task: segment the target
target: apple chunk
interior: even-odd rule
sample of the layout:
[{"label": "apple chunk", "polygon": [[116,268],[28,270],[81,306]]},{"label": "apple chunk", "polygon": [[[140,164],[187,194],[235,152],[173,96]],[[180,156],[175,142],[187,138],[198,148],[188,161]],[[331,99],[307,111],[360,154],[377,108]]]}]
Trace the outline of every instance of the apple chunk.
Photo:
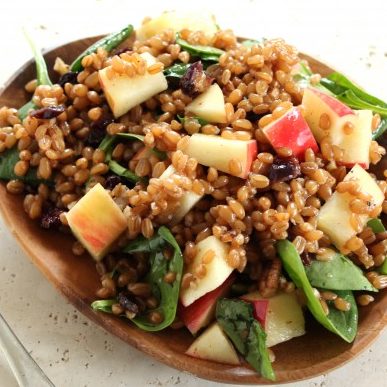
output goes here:
[{"label": "apple chunk", "polygon": [[[341,193],[336,191],[319,210],[317,228],[324,232],[330,239],[333,244],[340,250],[346,254],[345,244],[348,240],[357,234],[351,223],[352,212],[350,206],[351,201],[356,197],[347,192]],[[384,199],[384,195],[374,179],[359,165],[355,165],[348,173],[343,180],[348,181],[353,180],[358,182],[361,192],[371,195],[371,199],[367,203],[370,209],[381,205]],[[358,216],[363,227],[370,218],[366,213]]]},{"label": "apple chunk", "polygon": [[147,39],[168,29],[172,29],[174,33],[178,32],[184,29],[188,29],[192,31],[202,31],[206,36],[211,37],[218,31],[218,28],[214,16],[211,14],[190,10],[189,12],[175,11],[167,11],[162,13],[159,17],[153,18],[143,24],[136,32],[136,38],[142,41]]},{"label": "apple chunk", "polygon": [[[183,194],[180,200],[180,206],[178,207],[171,220],[171,224],[175,224],[180,222],[184,217],[199,201],[204,195],[199,195],[192,191],[188,191]],[[172,164],[163,172],[159,179],[167,179],[177,172],[176,171]]]},{"label": "apple chunk", "polygon": [[303,115],[318,142],[320,142],[327,134],[325,130],[320,127],[320,119],[323,114],[326,114],[332,124],[341,117],[354,114],[353,110],[332,96],[314,88],[305,89],[302,101],[302,105],[304,109]]},{"label": "apple chunk", "polygon": [[[215,135],[193,134],[190,139],[187,145],[183,151],[188,155],[196,159],[201,164],[209,167],[213,167],[219,170],[241,178],[246,178],[251,169],[251,165],[257,154],[257,142],[254,140],[245,141],[239,140],[226,139]],[[242,168],[237,173],[229,168],[233,160],[238,161]]]},{"label": "apple chunk", "polygon": [[[167,81],[162,71],[155,74],[150,74],[147,72],[143,75],[138,75],[131,77],[126,74],[114,74],[112,77],[108,76],[111,66],[108,66],[98,71],[99,81],[109,105],[116,119],[121,116],[137,105],[145,101],[151,97],[167,89],[168,87]],[[146,52],[139,55],[146,61],[148,67],[156,63],[156,58]]]},{"label": "apple chunk", "polygon": [[231,342],[222,330],[219,324],[215,323],[200,335],[191,345],[185,353],[193,357],[217,362],[232,365],[240,365],[240,361],[237,353]]},{"label": "apple chunk", "polygon": [[179,310],[179,316],[185,325],[192,334],[196,334],[201,329],[209,324],[214,318],[217,300],[222,297],[226,296],[230,289],[235,279],[235,277],[232,273],[220,286],[212,291],[207,293],[203,296],[187,307],[180,305]]},{"label": "apple chunk", "polygon": [[279,293],[272,297],[268,298],[263,298],[259,292],[254,292],[241,297],[243,300],[251,302],[255,305],[258,302],[267,301],[267,311],[264,328],[267,335],[266,342],[268,347],[270,347],[299,336],[305,334],[305,323],[302,309],[297,300],[295,293]]},{"label": "apple chunk", "polygon": [[97,184],[71,208],[66,217],[71,230],[77,238],[93,257],[97,261],[101,260],[113,243],[127,227],[127,222],[125,217],[120,209],[101,184]]},{"label": "apple chunk", "polygon": [[268,125],[264,127],[263,131],[264,133],[275,150],[279,148],[286,147],[292,150],[293,156],[303,159],[306,149],[311,148],[314,152],[318,152],[318,146],[314,137],[307,123],[303,117],[298,107],[294,107],[287,112],[282,116]]},{"label": "apple chunk", "polygon": [[[233,269],[227,262],[227,258],[229,250],[229,245],[221,241],[214,236],[210,236],[196,244],[197,252],[192,262],[187,265],[185,270],[185,274],[189,273],[194,275],[194,279],[189,287],[182,287],[180,293],[180,300],[183,306],[188,306],[206,294],[217,288],[229,277],[233,270]],[[203,266],[205,269],[205,275],[201,277],[197,276],[198,269]],[[203,262],[204,255],[212,257],[207,262]]]},{"label": "apple chunk", "polygon": [[221,89],[218,84],[213,84],[205,91],[193,100],[185,109],[186,113],[191,113],[209,122],[218,123],[227,123],[226,115],[224,98],[223,93]]}]

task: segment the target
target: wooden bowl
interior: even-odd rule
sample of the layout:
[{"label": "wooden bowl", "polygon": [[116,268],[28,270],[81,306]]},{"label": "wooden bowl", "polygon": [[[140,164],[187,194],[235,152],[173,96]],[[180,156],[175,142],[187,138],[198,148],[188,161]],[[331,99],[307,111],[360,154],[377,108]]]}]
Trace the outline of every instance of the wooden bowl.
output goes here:
[{"label": "wooden bowl", "polygon": [[[90,303],[95,299],[95,292],[99,288],[100,282],[93,260],[87,256],[78,257],[73,255],[71,250],[72,240],[68,235],[44,230],[35,222],[28,219],[22,207],[22,196],[8,195],[3,182],[0,186],[0,209],[6,222],[29,258],[58,290],[80,311],[92,320],[127,343],[160,361],[175,368],[189,372],[203,378],[226,383],[251,384],[271,384],[246,365],[235,367],[193,358],[183,354],[192,341],[192,336],[185,330],[174,331],[170,330],[152,334],[142,331],[127,321],[107,314],[94,312],[90,307]],[[358,334],[353,344],[348,344],[335,335],[329,332],[312,319],[307,320],[307,334],[275,347],[276,360],[274,366],[278,383],[292,382],[316,376],[329,371],[346,363],[372,343],[386,324],[387,294],[385,290],[376,296],[376,301],[366,307],[361,307]],[[17,71],[0,93],[0,106],[20,107],[29,98],[24,91],[24,84],[35,76],[34,64],[29,62]],[[57,55],[69,62],[97,39],[89,38],[72,42],[49,51],[45,56],[50,69]],[[313,70],[323,75],[330,73],[332,69],[313,58],[303,55],[309,62]]]}]

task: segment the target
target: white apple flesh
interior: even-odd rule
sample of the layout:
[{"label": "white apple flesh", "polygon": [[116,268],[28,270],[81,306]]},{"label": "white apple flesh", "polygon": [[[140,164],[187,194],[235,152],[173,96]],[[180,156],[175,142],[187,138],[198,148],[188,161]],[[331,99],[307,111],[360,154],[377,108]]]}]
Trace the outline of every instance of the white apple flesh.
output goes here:
[{"label": "white apple flesh", "polygon": [[[183,195],[180,200],[180,204],[173,216],[171,220],[172,225],[180,222],[184,217],[199,201],[204,195],[199,195],[191,191],[186,191]],[[159,179],[167,179],[177,172],[176,171],[172,164],[163,172]]]},{"label": "white apple flesh", "polygon": [[[245,141],[239,140],[226,139],[215,135],[193,134],[183,152],[191,157],[195,158],[200,164],[210,167],[213,167],[220,171],[231,174],[238,177],[246,178],[251,169],[251,165],[257,154],[257,142],[254,140]],[[234,175],[230,169],[230,164],[231,160],[237,160],[241,165],[241,172]]]},{"label": "white apple flesh", "polygon": [[191,345],[185,353],[190,356],[201,359],[213,361],[225,364],[236,365],[240,365],[240,361],[237,353],[231,342],[220,327],[218,323],[214,323],[201,334]]},{"label": "white apple flesh", "polygon": [[[317,228],[329,236],[332,243],[341,251],[346,252],[345,245],[348,240],[358,233],[351,224],[351,217],[353,213],[350,208],[350,203],[356,197],[346,192],[340,193],[336,191],[320,209],[318,216]],[[384,199],[384,195],[373,178],[360,165],[355,165],[348,173],[343,181],[348,181],[352,180],[357,181],[362,192],[370,194],[372,198],[369,203],[369,207],[373,208],[382,204]],[[369,219],[369,215],[358,215],[363,228]]]},{"label": "white apple flesh", "polygon": [[319,143],[327,134],[326,130],[325,130],[320,127],[320,118],[323,114],[327,114],[331,123],[335,122],[339,118],[348,115],[354,115],[354,112],[347,106],[335,98],[316,89],[312,88],[308,88],[304,90],[303,100],[302,98],[303,113],[304,117],[308,124],[314,136]]},{"label": "white apple flesh", "polygon": [[[126,113],[131,109],[155,95],[167,89],[168,87],[167,81],[162,71],[155,74],[150,74],[146,72],[144,75],[138,75],[131,77],[125,74],[115,74],[110,78],[108,75],[111,65],[98,71],[99,81],[109,105],[116,119]],[[146,61],[148,67],[156,63],[156,58],[146,52],[139,55]]]},{"label": "white apple flesh", "polygon": [[259,300],[267,300],[268,302],[267,312],[264,329],[267,336],[266,341],[267,346],[271,347],[278,344],[296,337],[302,336],[305,332],[305,321],[301,306],[298,302],[295,293],[279,293],[272,297],[268,298],[262,297],[259,292],[254,292],[241,297],[243,300],[253,302]]},{"label": "white apple flesh", "polygon": [[201,118],[209,122],[214,123],[227,123],[226,115],[224,98],[223,93],[221,89],[218,84],[214,84],[197,97],[189,104],[185,107],[185,112]]},{"label": "white apple flesh", "polygon": [[[233,270],[233,269],[227,262],[227,257],[229,250],[229,245],[221,241],[214,236],[210,236],[196,244],[197,253],[193,261],[186,266],[184,274],[188,273],[195,274],[199,266],[203,264],[205,265],[206,273],[201,279],[198,275],[189,287],[182,287],[180,293],[180,300],[183,306],[188,306],[209,292],[217,288],[229,277]],[[211,250],[214,254],[212,260],[207,263],[203,263],[203,256]]]}]

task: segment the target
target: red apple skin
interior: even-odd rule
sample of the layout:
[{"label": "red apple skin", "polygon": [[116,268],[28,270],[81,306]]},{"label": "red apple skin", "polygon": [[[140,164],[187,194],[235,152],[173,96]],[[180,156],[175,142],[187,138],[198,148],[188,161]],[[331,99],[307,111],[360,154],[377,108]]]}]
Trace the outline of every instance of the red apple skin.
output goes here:
[{"label": "red apple skin", "polygon": [[340,117],[350,114],[354,114],[353,110],[335,98],[325,93],[313,88],[309,89],[315,94],[327,105]]},{"label": "red apple skin", "polygon": [[261,324],[263,328],[265,328],[267,312],[270,299],[263,299],[255,300],[247,299],[242,296],[241,299],[252,304],[253,306],[253,314],[255,319]]},{"label": "red apple skin", "polygon": [[293,156],[303,160],[305,151],[310,147],[316,154],[318,151],[318,145],[306,121],[303,117],[299,108],[298,107],[294,107],[281,117],[264,128],[263,131],[274,149],[285,147],[289,148],[293,151]]},{"label": "red apple skin", "polygon": [[180,303],[178,307],[178,315],[189,331],[194,335],[202,328],[209,324],[212,320],[215,312],[216,304],[218,299],[225,296],[229,291],[236,277],[233,272],[219,287],[206,294],[187,307],[185,307]]}]

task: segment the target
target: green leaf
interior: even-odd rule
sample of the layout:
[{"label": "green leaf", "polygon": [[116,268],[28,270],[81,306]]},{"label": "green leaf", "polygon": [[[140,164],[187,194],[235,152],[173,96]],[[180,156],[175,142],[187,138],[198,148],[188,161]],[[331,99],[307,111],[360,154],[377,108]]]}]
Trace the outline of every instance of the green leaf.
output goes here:
[{"label": "green leaf", "polygon": [[38,109],[38,107],[34,102],[33,104],[32,100],[28,102],[20,108],[19,107],[18,114],[19,117],[22,121],[28,116],[29,112],[29,111]]},{"label": "green leaf", "polygon": [[367,222],[367,226],[371,228],[374,233],[381,233],[385,231],[386,231],[381,219],[377,218],[373,218],[375,219],[371,219]]},{"label": "green leaf", "polygon": [[382,107],[375,105],[363,100],[356,95],[352,90],[347,90],[342,93],[337,95],[337,98],[341,101],[346,104],[350,107],[356,109],[367,109],[384,116],[387,116],[387,107]]},{"label": "green leaf", "polygon": [[[358,315],[356,303],[351,304],[351,310],[347,312],[339,311],[325,315],[324,311],[319,301],[314,294],[313,289],[308,279],[300,257],[293,244],[287,240],[280,240],[276,245],[278,253],[282,261],[285,270],[297,287],[298,288],[303,290],[307,299],[307,305],[310,311],[317,321],[330,331],[336,334],[349,343],[353,341],[356,335]],[[353,297],[351,292],[349,290],[347,298]],[[343,314],[340,318],[336,313]]]},{"label": "green leaf", "polygon": [[30,168],[25,176],[18,176],[14,173],[14,169],[15,165],[19,160],[19,150],[16,148],[12,148],[0,154],[0,180],[5,180],[7,181],[16,179],[20,180],[29,185],[36,186],[43,182],[47,184],[47,181],[38,178],[36,174],[36,168]]},{"label": "green leaf", "polygon": [[387,103],[374,96],[370,95],[355,84],[342,74],[337,72],[335,72],[330,74],[327,78],[331,81],[336,85],[340,86],[346,90],[351,90],[354,94],[365,102],[369,103],[369,104],[381,107],[387,108]]},{"label": "green leaf", "polygon": [[170,78],[178,78],[178,79],[182,78],[191,65],[192,64],[178,63],[177,63],[172,66],[164,70],[164,73],[165,77]]},{"label": "green leaf", "polygon": [[[127,253],[140,252],[145,252],[150,253],[150,264],[151,268],[145,280],[151,284],[153,294],[159,298],[159,306],[152,311],[158,312],[164,317],[163,321],[159,324],[155,324],[150,322],[146,313],[144,315],[136,316],[132,321],[140,328],[147,331],[159,331],[171,325],[175,318],[179,296],[180,286],[183,268],[183,257],[180,249],[175,239],[167,227],[162,226],[154,237],[148,240],[142,238],[129,244],[123,251]],[[176,277],[173,283],[170,284],[164,281],[164,276],[170,272],[176,273]],[[164,249],[168,246],[173,249],[173,254],[172,258],[164,256]]]},{"label": "green leaf", "polygon": [[142,142],[144,141],[145,136],[131,133],[118,133],[117,136],[121,138],[134,140],[138,140]]},{"label": "green leaf", "polygon": [[342,254],[337,253],[330,261],[324,261],[313,260],[311,264],[305,267],[306,273],[311,285],[314,287],[333,290],[350,290],[377,291],[367,279],[360,268],[355,265],[352,261]]},{"label": "green leaf", "polygon": [[181,39],[179,34],[176,34],[176,44],[180,44],[181,48],[190,53],[191,56],[198,57],[204,60],[218,62],[219,58],[224,52],[223,50],[213,47],[209,46],[197,45],[193,45],[182,39]]},{"label": "green leaf", "polygon": [[381,266],[380,265],[379,271],[381,274],[386,275],[387,275],[387,260],[386,258]]},{"label": "green leaf", "polygon": [[109,52],[120,44],[127,39],[131,35],[133,31],[133,25],[129,25],[118,32],[113,33],[99,40],[92,45],[79,55],[70,66],[70,70],[74,72],[80,72],[83,68],[82,64],[82,60],[84,57],[97,51],[98,48],[102,48]]},{"label": "green leaf", "polygon": [[47,66],[44,58],[41,51],[32,40],[28,34],[24,31],[25,36],[30,46],[33,53],[36,65],[37,81],[39,86],[40,85],[52,85],[52,83],[48,74]]},{"label": "green leaf", "polygon": [[207,125],[209,122],[201,118],[196,116],[192,117],[186,117],[178,115],[177,116],[177,117],[181,124],[184,125],[185,121],[188,119],[193,119],[197,121],[201,126]]},{"label": "green leaf", "polygon": [[266,335],[259,323],[253,316],[253,307],[250,303],[240,300],[221,299],[217,301],[216,314],[216,318],[219,324],[241,354],[242,354],[252,367],[264,377],[270,380],[275,380],[275,376],[269,358],[268,350],[266,344]]},{"label": "green leaf", "polygon": [[310,87],[316,88],[326,93],[331,95],[332,93],[320,83],[315,84],[311,85],[311,78],[314,74],[306,64],[300,61],[298,69],[298,72],[293,75],[293,78],[296,83],[303,89]]},{"label": "green leaf", "polygon": [[126,179],[135,183],[140,181],[144,179],[138,176],[133,172],[126,168],[122,166],[117,162],[113,160],[110,160],[108,164],[110,170],[117,175],[126,178]]},{"label": "green leaf", "polygon": [[262,376],[270,380],[275,381],[275,375],[272,367],[267,348],[266,343],[266,338],[267,336],[258,321],[254,320],[252,324],[250,330],[248,338],[248,351],[245,358],[253,367],[255,370],[259,371]]},{"label": "green leaf", "polygon": [[112,313],[112,305],[116,304],[118,301],[115,299],[111,299],[109,300],[98,300],[94,301],[91,305],[92,309],[96,311],[99,311],[107,313]]}]

